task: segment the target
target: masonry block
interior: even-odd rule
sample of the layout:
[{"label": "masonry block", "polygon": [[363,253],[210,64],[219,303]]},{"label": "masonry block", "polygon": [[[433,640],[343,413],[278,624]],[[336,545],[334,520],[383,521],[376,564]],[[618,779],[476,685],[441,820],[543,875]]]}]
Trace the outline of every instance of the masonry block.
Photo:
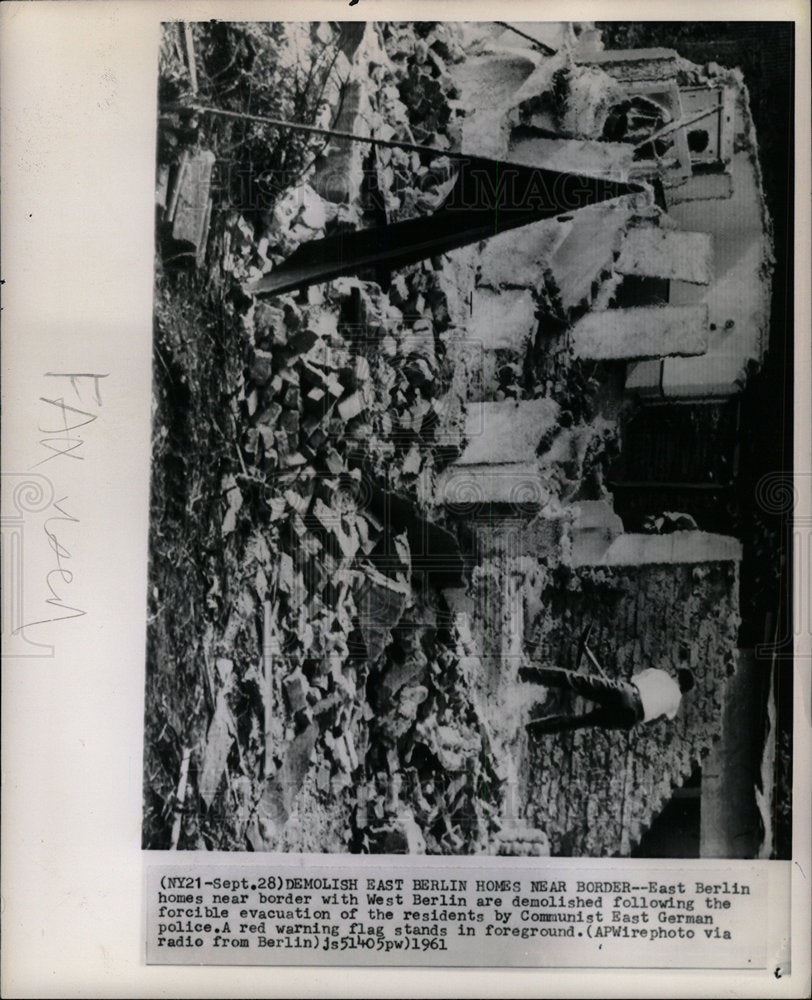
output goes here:
[{"label": "masonry block", "polygon": [[664,535],[624,534],[617,537],[607,551],[603,561],[604,565],[617,566],[690,563],[740,562],[742,552],[741,543],[731,536],[695,531],[680,531]]},{"label": "masonry block", "polygon": [[494,236],[487,241],[480,257],[480,283],[484,286],[523,286],[536,289],[542,282],[545,268],[550,257],[566,234],[566,227],[551,218]]},{"label": "masonry block", "polygon": [[582,501],[577,504],[577,513],[573,522],[571,532],[572,543],[568,563],[573,566],[586,565],[596,565],[602,563],[612,543],[623,531],[622,521],[608,501]]},{"label": "masonry block", "polygon": [[535,459],[537,448],[543,437],[557,426],[560,409],[552,399],[544,399],[515,402],[511,400],[470,403],[467,411],[465,435],[469,442],[455,466],[488,464],[501,465],[512,463],[531,462]]},{"label": "masonry block", "polygon": [[471,321],[468,336],[476,342],[482,344],[484,350],[507,349],[518,353],[522,351],[530,339],[534,337],[538,326],[535,302],[531,291],[526,289],[497,291],[487,288],[479,288],[474,291]]},{"label": "masonry block", "polygon": [[664,229],[652,226],[640,226],[629,230],[624,238],[619,256],[614,265],[616,271],[622,274],[664,278],[706,285],[711,281],[713,270],[713,252],[712,239],[709,233]]},{"label": "masonry block", "polygon": [[594,360],[614,360],[677,356],[692,356],[706,354],[708,342],[708,306],[703,303],[698,305],[683,306],[644,307],[625,309],[611,309],[587,313],[572,328],[572,348],[577,357]]}]

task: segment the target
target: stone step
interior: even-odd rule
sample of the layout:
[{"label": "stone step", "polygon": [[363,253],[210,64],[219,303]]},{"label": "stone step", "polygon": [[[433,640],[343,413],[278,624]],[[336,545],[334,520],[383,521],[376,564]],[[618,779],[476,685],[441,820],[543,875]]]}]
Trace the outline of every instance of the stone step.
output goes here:
[{"label": "stone step", "polygon": [[469,443],[454,465],[489,465],[532,462],[536,459],[536,450],[542,438],[558,425],[559,407],[552,399],[517,401],[511,400],[471,403],[467,407],[465,435]]},{"label": "stone step", "polygon": [[601,563],[614,540],[623,533],[623,526],[620,518],[615,512],[611,503],[604,500],[597,501],[581,501],[576,505],[577,509],[571,528],[571,544],[568,562],[571,566],[594,565]]},{"label": "stone step", "polygon": [[623,360],[679,356],[705,355],[708,344],[708,306],[704,303],[690,306],[660,306],[602,310],[585,314],[571,330],[571,346],[576,357],[593,360]]},{"label": "stone step", "polygon": [[611,544],[600,564],[618,566],[629,565],[633,566],[665,564],[728,562],[739,563],[742,556],[742,547],[740,542],[732,536],[696,531],[677,531],[662,535],[638,534],[631,533],[618,536]]},{"label": "stone step", "polygon": [[475,344],[481,344],[484,351],[507,349],[518,353],[523,351],[529,339],[534,338],[538,325],[534,298],[530,289],[506,289],[498,292],[490,288],[480,287],[473,292],[471,321],[468,330],[468,336]]},{"label": "stone step", "polygon": [[632,212],[626,206],[616,203],[605,203],[575,212],[569,224],[569,231],[550,260],[548,276],[564,317],[576,309],[592,302],[595,288],[599,286],[604,277],[612,273],[616,251],[620,249],[622,234]]},{"label": "stone step", "polygon": [[537,463],[532,462],[494,463],[458,466],[454,464],[437,478],[437,496],[440,503],[444,504],[450,513],[469,518],[485,516],[492,504],[510,508],[513,514],[520,517],[529,513],[534,513],[552,499],[548,484],[542,476]]},{"label": "stone step", "polygon": [[706,285],[712,280],[713,249],[711,234],[701,232],[691,232],[647,226],[639,226],[629,230],[623,239],[620,254],[614,265],[615,270],[620,274],[664,278]]}]

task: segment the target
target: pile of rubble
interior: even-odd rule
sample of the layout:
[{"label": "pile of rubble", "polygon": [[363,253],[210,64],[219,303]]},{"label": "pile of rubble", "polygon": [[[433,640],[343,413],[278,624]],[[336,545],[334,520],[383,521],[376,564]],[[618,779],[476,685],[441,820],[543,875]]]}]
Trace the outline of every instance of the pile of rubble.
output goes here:
[{"label": "pile of rubble", "polygon": [[[208,252],[209,274],[217,271],[227,320],[243,355],[242,373],[225,387],[232,454],[222,479],[222,566],[210,568],[204,680],[210,723],[192,768],[209,823],[233,816],[231,840],[258,850],[297,849],[449,853],[546,853],[546,841],[535,832],[505,827],[504,799],[511,765],[478,700],[483,670],[464,628],[444,601],[442,588],[460,585],[464,557],[437,497],[436,478],[461,453],[470,387],[456,332],[471,307],[460,289],[474,285],[474,253],[430,260],[369,280],[342,277],[295,294],[255,299],[249,288],[303,245],[345,230],[362,228],[377,211],[385,222],[431,213],[441,204],[456,176],[446,150],[459,149],[465,115],[450,71],[465,55],[450,25],[368,25],[346,79],[347,94],[336,128],[427,145],[437,153],[378,148],[366,154],[336,138],[264,215],[233,210],[219,215]],[[551,387],[522,357],[508,353],[499,358],[496,399],[536,399]],[[558,464],[572,463],[579,482],[589,435],[582,434]],[[321,809],[337,818],[330,837],[308,833],[308,822]],[[210,217],[208,184],[203,221],[195,217],[198,260]]]},{"label": "pile of rubble", "polygon": [[[444,400],[450,380],[440,328],[446,310],[442,297],[430,295],[436,286],[431,269],[419,268],[410,275],[397,277],[388,296],[376,284],[355,279],[339,279],[328,285],[311,288],[307,305],[287,296],[254,302],[240,318],[252,341],[246,379],[234,399],[246,429],[241,446],[265,477],[299,467],[312,467],[321,476],[339,476],[345,473],[378,477],[391,489],[414,494],[418,478],[432,476],[439,427],[447,444],[452,433],[445,418]],[[433,299],[434,307],[427,303],[424,291]]]},{"label": "pile of rubble", "polygon": [[[223,540],[240,577],[228,581],[228,596],[214,589],[210,600],[234,607],[216,650],[264,648],[264,660],[240,665],[221,657],[211,682],[214,713],[203,752],[201,794],[212,810],[229,787],[245,786],[244,835],[255,849],[279,848],[303,787],[315,802],[343,802],[345,849],[463,853],[484,848],[498,826],[502,777],[471,695],[472,682],[433,577],[421,571],[427,552],[413,547],[427,530],[448,547],[449,562],[437,568],[441,578],[458,580],[460,560],[452,534],[427,517],[434,476],[458,451],[461,431],[446,403],[451,383],[443,341],[449,327],[447,302],[433,267],[427,263],[396,275],[387,294],[375,283],[349,278],[310,288],[306,296],[251,300],[237,295],[228,306],[243,333],[247,364],[231,395],[232,424],[239,429],[236,468],[223,479]],[[299,213],[276,211],[276,248],[308,235],[300,228],[328,213],[312,190]],[[230,754],[241,727],[248,730],[249,753]],[[233,261],[242,227],[238,219],[229,244]],[[241,704],[251,723],[233,721]],[[247,237],[243,244],[256,254],[258,245]]]}]

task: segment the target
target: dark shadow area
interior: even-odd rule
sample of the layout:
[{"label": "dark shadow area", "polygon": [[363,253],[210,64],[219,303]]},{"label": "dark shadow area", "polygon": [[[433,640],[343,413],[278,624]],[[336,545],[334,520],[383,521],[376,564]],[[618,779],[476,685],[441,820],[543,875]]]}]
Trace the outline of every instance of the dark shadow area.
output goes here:
[{"label": "dark shadow area", "polygon": [[[739,648],[754,648],[765,673],[775,664],[777,728],[775,834],[774,858],[791,858],[792,638],[791,550],[793,421],[793,304],[794,94],[794,24],[790,22],[653,22],[598,22],[607,48],[663,46],[674,48],[684,57],[699,64],[716,62],[723,66],[740,68],[747,86],[757,137],[765,197],[772,221],[775,264],[773,275],[769,349],[762,367],[752,373],[739,399],[735,474],[728,490],[710,491],[697,506],[705,508],[705,516],[697,521],[708,530],[729,530],[743,542],[740,590],[741,619]],[[765,485],[769,482],[783,484],[780,502],[765,502]]]}]

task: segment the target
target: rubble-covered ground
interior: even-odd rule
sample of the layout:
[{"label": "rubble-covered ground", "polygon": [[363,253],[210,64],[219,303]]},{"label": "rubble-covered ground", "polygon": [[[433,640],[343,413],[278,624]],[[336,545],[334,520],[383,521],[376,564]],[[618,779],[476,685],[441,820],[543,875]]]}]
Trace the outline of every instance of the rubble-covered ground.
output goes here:
[{"label": "rubble-covered ground", "polygon": [[[190,102],[189,60],[178,25],[167,25],[161,42],[158,183],[168,197],[182,157],[210,150],[215,158],[210,226],[198,259],[171,240],[160,207],[157,214],[148,655],[145,724],[145,848],[413,853],[545,853],[546,836],[524,825],[525,804],[514,800],[523,762],[526,695],[516,686],[498,691],[458,596],[489,606],[491,569],[477,564],[482,538],[436,498],[443,473],[465,448],[466,400],[550,400],[558,417],[546,468],[552,507],[604,497],[603,477],[616,452],[623,363],[578,361],[561,335],[569,317],[551,280],[520,294],[540,322],[535,342],[492,350],[485,371],[462,336],[487,246],[472,246],[387,274],[373,270],[271,298],[254,298],[244,290],[314,238],[430,214],[443,200],[454,173],[445,151],[497,141],[505,96],[491,89],[492,113],[480,111],[490,41],[487,28],[426,22],[399,24],[193,24],[198,103],[427,146],[435,153],[379,148],[248,120],[178,113],[175,102]],[[516,56],[516,79],[495,81],[514,90],[532,76],[535,96],[519,105],[511,121],[589,137],[602,96],[594,73],[571,74],[563,54],[541,57]],[[562,553],[555,529],[534,571],[539,594],[553,578]],[[543,602],[534,608],[534,626],[544,635],[566,627]],[[609,281],[585,291],[588,301],[613,294]],[[531,820],[544,828],[543,804],[536,803]],[[489,266],[498,270],[498,243],[493,240]],[[480,59],[474,77],[465,70],[471,56]]]},{"label": "rubble-covered ground", "polygon": [[[503,833],[503,797],[512,764],[479,696],[481,665],[441,591],[464,582],[463,554],[433,500],[436,477],[461,450],[467,375],[463,358],[455,353],[454,314],[474,277],[471,254],[430,260],[395,273],[386,292],[374,280],[339,279],[295,295],[250,301],[239,286],[268,272],[303,242],[350,228],[432,212],[448,188],[448,159],[396,149],[381,150],[373,173],[362,149],[256,123],[168,114],[160,120],[158,175],[176,167],[183,149],[210,148],[217,155],[209,247],[198,269],[160,242],[156,258],[153,453],[144,845],[149,847],[458,853],[499,850],[502,836],[519,852],[539,850],[534,831]],[[416,23],[369,28],[361,38],[353,25],[194,25],[199,101],[336,128],[346,99],[376,135],[458,149],[462,112],[448,70],[465,57],[454,26]],[[504,364],[495,398],[531,398],[553,388],[575,409],[589,396],[588,372],[563,367],[551,356],[544,372]],[[165,106],[188,92],[188,69],[181,33],[169,24],[162,40],[159,98]],[[360,44],[367,78],[360,99],[352,70]]]}]

